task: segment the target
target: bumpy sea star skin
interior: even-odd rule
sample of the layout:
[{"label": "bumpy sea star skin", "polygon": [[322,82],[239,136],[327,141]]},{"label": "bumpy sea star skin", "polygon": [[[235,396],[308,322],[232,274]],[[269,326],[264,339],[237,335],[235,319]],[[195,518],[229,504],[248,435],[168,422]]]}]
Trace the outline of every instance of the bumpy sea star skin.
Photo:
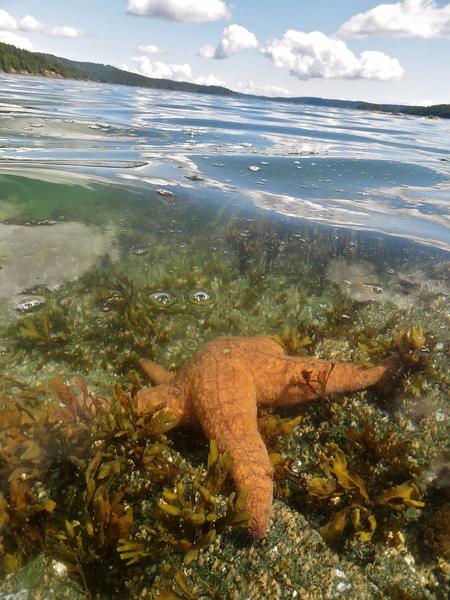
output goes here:
[{"label": "bumpy sea star skin", "polygon": [[391,357],[372,367],[355,364],[329,362],[317,359],[286,356],[281,346],[270,336],[250,337],[222,337],[209,342],[174,375],[152,361],[142,361],[142,367],[157,386],[142,389],[137,395],[137,411],[144,413],[156,405],[166,402],[166,407],[182,424],[199,423],[208,438],[216,440],[220,451],[230,451],[233,459],[232,474],[237,491],[248,489],[247,508],[251,518],[251,532],[254,537],[263,537],[268,529],[271,513],[273,488],[271,463],[264,443],[257,428],[257,406],[286,406],[305,402],[332,393],[352,392],[385,382],[396,375],[399,369],[398,359]]}]

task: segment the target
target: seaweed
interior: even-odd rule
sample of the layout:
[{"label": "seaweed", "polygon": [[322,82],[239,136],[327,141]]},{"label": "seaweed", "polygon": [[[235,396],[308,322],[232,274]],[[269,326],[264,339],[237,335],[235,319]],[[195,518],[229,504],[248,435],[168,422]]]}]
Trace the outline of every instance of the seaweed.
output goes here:
[{"label": "seaweed", "polygon": [[370,541],[377,527],[377,522],[375,518],[368,509],[363,506],[357,504],[353,504],[337,512],[328,523],[319,530],[325,541],[331,545],[336,544],[342,537],[346,529],[351,528],[356,539],[362,542],[366,542]]},{"label": "seaweed", "polygon": [[[245,510],[245,493],[238,496],[230,490],[227,480],[231,466],[230,455],[218,453],[215,441],[211,442],[207,469],[189,467],[172,447],[167,434],[177,423],[161,406],[144,416],[135,415],[133,408],[133,398],[117,385],[110,399],[91,393],[80,378],[70,385],[59,378],[52,382],[53,394],[50,389],[33,390],[14,381],[3,382],[0,409],[0,569],[4,574],[15,570],[41,550],[63,561],[88,592],[95,592],[99,560],[119,573],[119,564],[132,565],[144,559],[156,563],[176,561],[175,548],[187,564],[196,559],[199,550],[228,528],[247,528],[250,520]],[[143,500],[148,506],[143,511]]]},{"label": "seaweed", "polygon": [[301,415],[293,418],[284,418],[265,409],[258,418],[258,429],[266,443],[271,444],[276,437],[281,436],[289,436],[293,434],[295,428],[302,422],[303,418]]},{"label": "seaweed", "polygon": [[56,347],[60,347],[68,341],[69,335],[68,331],[69,329],[67,320],[64,314],[64,309],[57,305],[52,299],[48,299],[43,309],[34,314],[20,317],[18,323],[10,327],[9,334],[11,338],[15,341],[17,347],[27,348],[35,346],[39,347],[40,351],[46,353]]},{"label": "seaweed", "polygon": [[[361,476],[349,469],[347,459],[343,451],[335,443],[329,443],[325,452],[321,452],[319,456],[319,465],[325,477],[314,476],[308,480],[307,489],[309,495],[330,508],[343,502],[347,505],[332,515],[328,523],[321,527],[320,531],[325,540],[332,545],[338,543],[346,532],[351,532],[354,537],[361,542],[369,542],[381,523],[389,522],[389,518],[384,509],[388,507],[395,511],[403,511],[411,507],[420,509],[425,505],[422,499],[423,495],[418,486],[414,481],[409,480],[395,486],[384,487],[390,476],[389,465],[377,479],[373,477],[372,468],[366,471],[370,478],[367,483]],[[372,454],[372,460],[376,460]]]},{"label": "seaweed", "polygon": [[396,510],[403,510],[409,507],[421,508],[426,504],[421,501],[422,495],[417,485],[413,481],[408,481],[396,486],[392,487],[383,491],[377,500],[378,504],[386,505]]},{"label": "seaweed", "polygon": [[[204,475],[201,469],[194,472],[176,483],[172,489],[165,487],[152,510],[152,515],[157,523],[152,529],[144,525],[145,536],[150,543],[148,552],[163,553],[167,545],[184,553],[184,562],[188,564],[197,558],[199,550],[213,541],[218,534],[228,527],[249,528],[249,516],[245,509],[246,494],[242,493],[238,496],[232,491],[223,502],[219,496],[232,465],[231,457],[228,453],[220,454],[214,439],[210,444],[207,471]],[[127,555],[122,554],[123,558],[127,559]]]},{"label": "seaweed", "polygon": [[158,338],[159,334],[155,324],[149,316],[149,308],[143,300],[141,291],[137,289],[132,280],[126,274],[119,274],[114,282],[109,287],[106,294],[100,293],[98,301],[103,311],[108,313],[111,309],[115,314],[115,318],[119,317],[123,325],[131,330],[136,330],[143,333],[148,336]]},{"label": "seaweed", "polygon": [[303,331],[301,325],[296,327],[284,327],[279,334],[275,335],[274,338],[285,350],[288,355],[297,355],[313,344],[313,341],[309,335]]},{"label": "seaweed", "polygon": [[269,220],[261,218],[257,220],[239,217],[232,220],[227,229],[226,234],[226,241],[236,254],[238,261],[238,268],[240,273],[254,279],[258,278],[262,274],[270,272],[273,263],[280,251],[282,240],[282,234],[281,230],[276,230],[273,225]]},{"label": "seaweed", "polygon": [[415,461],[411,460],[412,445],[411,440],[403,436],[399,436],[397,431],[391,428],[381,435],[377,433],[375,426],[366,419],[361,419],[362,429],[351,427],[345,433],[346,440],[350,442],[352,448],[357,451],[361,468],[366,472],[368,476],[372,476],[375,467],[381,463],[384,467],[383,478],[394,480],[406,479],[420,474]]},{"label": "seaweed", "polygon": [[365,483],[356,473],[352,473],[348,468],[347,464],[347,460],[342,450],[335,443],[329,443],[326,450],[319,455],[320,467],[327,478],[313,478],[310,482],[308,487],[310,495],[315,495],[323,498],[331,496],[338,492],[351,492],[351,495],[368,502],[369,498]]}]

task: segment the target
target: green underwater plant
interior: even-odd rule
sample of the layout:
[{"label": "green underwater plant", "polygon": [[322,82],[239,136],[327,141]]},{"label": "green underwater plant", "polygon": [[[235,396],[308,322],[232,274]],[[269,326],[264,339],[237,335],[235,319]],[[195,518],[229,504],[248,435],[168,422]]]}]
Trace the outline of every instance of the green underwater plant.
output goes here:
[{"label": "green underwater plant", "polygon": [[[334,443],[330,443],[327,447],[326,452],[322,452],[319,456],[320,466],[326,477],[325,479],[321,478],[313,478],[310,482],[308,487],[310,494],[321,497],[328,497],[334,494],[337,488],[349,492],[353,492],[364,501],[368,501],[369,499],[366,487],[364,481],[356,474],[349,471],[345,455],[341,449]],[[324,495],[325,489],[328,492]]]},{"label": "green underwater plant", "polygon": [[68,324],[64,314],[64,309],[59,306],[50,297],[41,310],[33,314],[20,317],[17,324],[10,327],[10,334],[18,347],[28,348],[36,345],[41,351],[45,352],[55,347],[60,347],[68,341]]},{"label": "green underwater plant", "polygon": [[297,327],[284,327],[279,334],[275,335],[274,339],[283,346],[288,354],[293,355],[299,354],[304,349],[313,344],[313,341],[307,333],[303,332],[301,326]]},{"label": "green underwater plant", "polygon": [[411,328],[395,330],[388,336],[379,332],[372,328],[366,328],[359,332],[357,338],[359,352],[366,361],[374,362],[389,353],[394,353],[398,355],[403,363],[404,373],[402,380],[402,386],[404,393],[417,398],[421,397],[429,388],[430,384],[434,383],[438,385],[446,386],[450,385],[450,378],[447,371],[440,369],[434,364],[430,351],[434,344],[434,337],[419,324],[414,324]]},{"label": "green underwater plant", "polygon": [[421,325],[413,325],[411,328],[398,330],[388,336],[380,336],[380,332],[375,328],[366,328],[359,332],[358,339],[358,348],[368,360],[375,361],[390,352],[396,352],[403,360],[406,366],[414,367],[421,367],[425,365],[427,361],[426,356],[423,351],[430,345],[430,337]]},{"label": "green underwater plant", "polygon": [[119,317],[123,325],[131,330],[136,330],[144,333],[148,336],[158,338],[158,331],[153,321],[149,316],[149,303],[145,304],[141,290],[138,290],[132,280],[124,274],[120,274],[110,287],[106,295],[100,294],[99,300],[105,313],[111,310],[115,313],[115,318]]}]

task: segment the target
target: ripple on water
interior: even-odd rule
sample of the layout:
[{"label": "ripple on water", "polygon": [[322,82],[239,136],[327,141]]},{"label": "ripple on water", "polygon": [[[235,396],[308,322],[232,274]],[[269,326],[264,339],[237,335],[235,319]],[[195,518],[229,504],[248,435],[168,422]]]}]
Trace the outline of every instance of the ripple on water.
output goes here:
[{"label": "ripple on water", "polygon": [[208,306],[212,305],[215,301],[215,295],[212,291],[205,289],[201,288],[192,290],[188,294],[188,299],[191,304],[198,306]]},{"label": "ripple on water", "polygon": [[146,294],[146,297],[149,303],[154,307],[160,310],[165,310],[173,306],[178,300],[177,295],[172,292],[168,290],[157,290],[155,291],[151,291]]}]

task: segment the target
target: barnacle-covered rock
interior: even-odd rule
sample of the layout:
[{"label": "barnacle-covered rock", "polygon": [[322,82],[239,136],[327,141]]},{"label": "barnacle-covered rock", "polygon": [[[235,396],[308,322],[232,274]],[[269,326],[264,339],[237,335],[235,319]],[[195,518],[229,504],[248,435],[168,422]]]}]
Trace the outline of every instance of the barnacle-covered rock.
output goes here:
[{"label": "barnacle-covered rock", "polygon": [[434,555],[448,561],[450,560],[450,503],[444,503],[440,507],[426,515],[421,527],[427,547],[432,551]]},{"label": "barnacle-covered rock", "polygon": [[87,600],[90,596],[82,590],[81,586],[71,578],[69,567],[63,562],[40,555],[35,558],[11,576],[0,582],[0,597],[21,600],[29,598],[44,598],[48,600]]}]

